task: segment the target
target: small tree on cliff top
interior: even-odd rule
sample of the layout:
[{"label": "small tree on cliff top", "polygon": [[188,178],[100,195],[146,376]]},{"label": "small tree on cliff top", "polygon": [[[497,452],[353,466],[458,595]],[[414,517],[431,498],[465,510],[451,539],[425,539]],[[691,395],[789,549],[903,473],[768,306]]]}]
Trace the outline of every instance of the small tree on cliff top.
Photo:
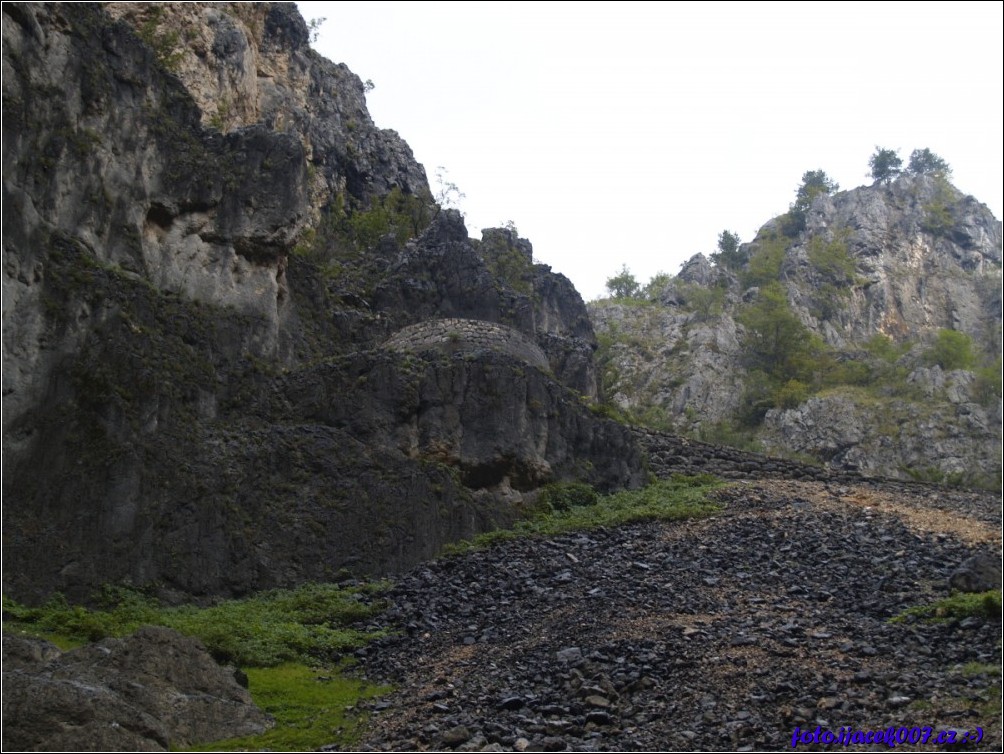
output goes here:
[{"label": "small tree on cliff top", "polygon": [[871,176],[876,183],[883,182],[888,182],[901,172],[903,162],[896,150],[882,148],[876,146],[876,151],[869,160],[869,166],[871,170]]}]

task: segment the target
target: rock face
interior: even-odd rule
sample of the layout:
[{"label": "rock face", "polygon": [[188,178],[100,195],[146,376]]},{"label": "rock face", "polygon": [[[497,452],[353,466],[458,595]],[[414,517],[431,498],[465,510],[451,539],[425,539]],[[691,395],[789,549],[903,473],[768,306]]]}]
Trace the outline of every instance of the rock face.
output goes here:
[{"label": "rock face", "polygon": [[171,747],[185,747],[212,740],[259,734],[273,725],[271,718],[252,704],[249,692],[237,683],[233,668],[220,667],[197,641],[163,628],[147,627],[124,639],[109,639],[64,653],[45,641],[5,635],[3,639],[4,728],[3,741],[4,750],[143,751],[166,751]]},{"label": "rock face", "polygon": [[[1001,223],[973,198],[962,195],[941,176],[905,175],[895,181],[816,198],[800,231],[785,236],[785,217],[772,220],[727,264],[696,255],[664,287],[649,291],[647,303],[608,301],[593,303],[589,309],[603,346],[602,361],[608,398],[642,422],[720,442],[752,442],[769,452],[811,457],[831,466],[891,476],[992,483],[1000,477]],[[771,286],[779,286],[785,324],[801,343],[813,342],[817,366],[790,373],[775,369],[773,390],[766,390],[756,370],[772,369],[751,357],[751,313]],[[938,338],[946,331],[973,356],[939,365]]]},{"label": "rock face", "polygon": [[[973,197],[964,195],[940,177],[905,175],[889,184],[864,187],[830,196],[820,196],[812,206],[806,229],[795,242],[788,257],[793,279],[792,303],[807,322],[831,342],[862,341],[879,331],[897,340],[911,339],[934,329],[945,328],[962,332],[983,341],[1001,323],[1000,274],[1002,259],[1002,224]],[[829,272],[809,263],[809,247],[814,237],[830,241],[841,235],[854,262],[855,283],[843,304],[832,314],[815,299]]]},{"label": "rock face", "polygon": [[[501,228],[471,240],[459,214],[433,206],[423,170],[396,134],[376,129],[365,110],[364,87],[355,75],[311,52],[304,20],[287,4],[4,5],[4,302],[3,365],[5,590],[29,602],[56,590],[84,599],[100,584],[128,581],[170,599],[250,591],[332,577],[345,567],[361,574],[390,572],[432,555],[443,544],[513,519],[522,499],[545,482],[576,478],[607,489],[643,483],[642,453],[629,431],[594,414],[596,341],[583,302],[565,278],[534,262],[530,243]],[[482,322],[482,330],[509,334],[526,358],[493,348],[399,349],[384,347],[396,332],[449,318]]]}]

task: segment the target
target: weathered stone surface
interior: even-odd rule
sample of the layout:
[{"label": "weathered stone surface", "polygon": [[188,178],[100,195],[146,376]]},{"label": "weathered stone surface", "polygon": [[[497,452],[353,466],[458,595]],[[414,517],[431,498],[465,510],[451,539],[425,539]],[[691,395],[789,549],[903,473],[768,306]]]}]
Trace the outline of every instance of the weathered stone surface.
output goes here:
[{"label": "weathered stone surface", "polygon": [[[911,618],[895,623],[888,619],[941,597],[930,588],[945,581],[960,558],[977,554],[1000,563],[999,495],[942,490],[897,482],[745,481],[713,493],[721,508],[712,518],[678,522],[647,522],[551,537],[514,539],[483,550],[426,563],[398,579],[380,624],[398,632],[359,652],[359,669],[371,679],[393,683],[395,691],[375,705],[363,749],[419,751],[443,746],[438,734],[425,728],[432,719],[442,732],[461,727],[506,750],[541,750],[554,738],[573,751],[790,750],[794,727],[840,730],[836,717],[867,719],[874,730],[903,726],[909,700],[925,699],[926,723],[935,728],[981,726],[984,736],[977,749],[1000,749],[999,709],[996,704],[999,621],[974,617],[937,622]],[[433,678],[438,695],[427,695]]]},{"label": "weathered stone surface", "polygon": [[[864,283],[856,287],[835,321],[840,337],[862,342],[877,331],[899,340],[940,328],[956,329],[981,340],[988,315],[1000,321],[999,277],[1002,260],[1002,228],[984,204],[931,176],[904,175],[889,184],[862,187],[818,199],[813,203],[806,229],[799,240],[803,245],[817,235],[829,240],[847,229],[846,243]],[[804,258],[795,269],[797,284],[791,287],[794,302],[818,328],[822,321],[810,313],[812,290],[809,286],[819,275]],[[931,232],[928,225],[931,207],[940,202],[947,206],[951,225],[944,233]]]},{"label": "weathered stone surface", "polygon": [[962,592],[983,592],[1001,588],[1002,580],[1002,563],[999,557],[984,555],[975,555],[962,562],[949,578],[949,584],[951,588]]},{"label": "weathered stone surface", "polygon": [[[607,301],[590,304],[590,314],[606,346],[603,355],[608,397],[621,408],[657,425],[709,439],[735,437],[735,426],[760,423],[751,437],[770,453],[806,454],[835,467],[848,466],[887,476],[917,476],[987,484],[1000,477],[1001,400],[983,376],[964,370],[944,371],[925,360],[925,351],[940,329],[953,329],[971,337],[977,352],[1000,355],[1001,224],[985,207],[937,177],[905,175],[890,184],[863,187],[815,200],[803,231],[784,239],[779,278],[792,312],[807,330],[838,351],[837,361],[861,367],[859,382],[825,391],[796,406],[760,407],[752,419],[743,393],[757,383],[744,347],[743,308],[758,299],[759,287],[744,288],[742,263],[733,271],[696,254],[660,291],[649,291],[652,305],[642,307]],[[894,366],[909,377],[858,391],[860,381],[892,367],[869,352],[869,339],[882,334],[905,347]],[[741,247],[739,255],[753,256],[781,230],[779,219],[766,223],[754,241]],[[825,255],[830,243],[846,250],[849,270]],[[932,213],[938,210],[939,225],[932,224]]]},{"label": "weathered stone surface", "polygon": [[445,353],[464,353],[475,354],[480,350],[490,350],[509,355],[531,366],[545,370],[549,368],[547,358],[541,349],[518,331],[500,324],[468,319],[446,318],[425,320],[402,329],[385,342],[384,347],[403,352],[418,352],[433,350]]},{"label": "weathered stone surface", "polygon": [[[486,230],[481,241],[470,240],[460,214],[445,210],[408,242],[389,235],[329,265],[293,247],[322,214],[359,212],[394,189],[416,197],[428,194],[424,173],[398,135],[373,128],[358,77],[309,51],[305,24],[291,4],[4,5],[4,587],[21,600],[42,600],[53,590],[83,600],[105,582],[154,586],[167,599],[246,592],[332,577],[344,567],[361,574],[386,573],[430,557],[445,543],[511,521],[521,501],[543,482],[575,478],[609,489],[644,481],[642,453],[628,431],[589,412],[588,401],[596,396],[592,330],[581,299],[567,280],[532,262],[532,246],[509,229]],[[481,321],[510,346],[418,355],[388,351],[380,346],[400,329],[446,318]],[[336,228],[327,252],[339,252]]]},{"label": "weathered stone surface", "polygon": [[219,666],[197,641],[164,628],[146,627],[123,639],[109,639],[64,653],[37,640],[4,635],[3,705],[4,709],[3,745],[5,750],[162,751],[220,739],[261,733],[273,724],[271,718],[253,705],[248,691],[237,684],[233,669]]},{"label": "weathered stone surface", "polygon": [[396,186],[408,193],[428,194],[427,176],[397,132],[376,128],[366,108],[364,83],[343,64],[330,63],[309,48],[309,30],[294,5],[283,3],[160,3],[155,6],[129,3],[110,3],[105,7],[112,17],[119,18],[153,40],[198,106],[202,126],[225,133],[262,123],[269,131],[296,135],[302,143],[314,172],[308,186],[313,210],[317,211],[339,192],[364,206],[374,197],[381,197]]}]

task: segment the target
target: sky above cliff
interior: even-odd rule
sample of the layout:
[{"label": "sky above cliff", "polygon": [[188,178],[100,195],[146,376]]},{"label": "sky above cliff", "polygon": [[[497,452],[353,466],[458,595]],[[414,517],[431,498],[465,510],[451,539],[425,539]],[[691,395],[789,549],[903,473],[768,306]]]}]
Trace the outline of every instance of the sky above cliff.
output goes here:
[{"label": "sky above cliff", "polygon": [[460,202],[471,234],[511,221],[533,243],[535,258],[569,277],[586,300],[605,295],[605,281],[626,265],[643,284],[660,270],[674,275],[695,252],[712,253],[724,228],[749,241],[762,223],[787,210],[806,170],[822,169],[845,190],[870,183],[868,160],[877,146],[898,149],[905,165],[912,149],[928,147],[951,164],[954,184],[1002,215],[1002,90],[1002,3],[617,3],[312,3],[299,4],[306,19],[324,18],[313,47],[375,85],[366,99],[377,126],[398,131],[425,167],[435,193],[437,167],[466,195]]}]

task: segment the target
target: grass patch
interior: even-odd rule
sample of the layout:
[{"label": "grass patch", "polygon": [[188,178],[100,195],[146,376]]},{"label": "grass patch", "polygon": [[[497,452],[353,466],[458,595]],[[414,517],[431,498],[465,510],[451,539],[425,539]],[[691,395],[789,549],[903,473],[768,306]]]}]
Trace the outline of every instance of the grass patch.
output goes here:
[{"label": "grass patch", "polygon": [[593,505],[572,507],[559,511],[540,511],[531,518],[519,522],[510,529],[501,529],[479,535],[471,540],[449,545],[444,548],[444,554],[453,555],[489,547],[496,543],[525,536],[552,536],[569,532],[616,526],[643,520],[677,520],[702,517],[713,514],[719,507],[707,501],[707,493],[723,485],[723,481],[711,475],[701,474],[696,476],[674,475],[670,479],[658,481],[640,490],[623,491],[600,497]]},{"label": "grass patch", "polygon": [[969,617],[976,617],[999,622],[1002,614],[1002,590],[992,590],[981,593],[959,593],[930,604],[917,606],[907,609],[890,619],[891,623],[903,622],[911,618],[926,620],[930,622],[948,622]]},{"label": "grass patch", "polygon": [[326,744],[351,745],[358,737],[366,718],[354,712],[356,701],[386,693],[386,689],[343,675],[342,655],[381,634],[353,627],[384,609],[379,595],[388,585],[379,583],[346,588],[331,584],[308,584],[292,590],[272,590],[247,599],[226,601],[212,607],[164,607],[134,590],[106,589],[100,600],[104,607],[96,609],[70,605],[59,596],[42,607],[26,607],[3,597],[4,630],[45,638],[65,650],[102,638],[126,636],[144,624],[164,626],[201,640],[217,660],[241,666],[247,674],[253,702],[276,718],[276,726],[262,735],[208,744],[196,750],[312,750]]},{"label": "grass patch", "polygon": [[247,669],[249,688],[256,704],[275,718],[276,726],[263,734],[219,741],[189,749],[193,751],[309,751],[328,744],[350,745],[361,736],[366,719],[354,711],[357,701],[385,694],[389,689],[372,685],[340,674],[321,671],[299,664],[284,664],[275,667]]},{"label": "grass patch", "polygon": [[985,675],[1000,676],[1002,671],[1000,666],[976,662],[968,662],[960,668],[960,673],[966,677],[973,677]]},{"label": "grass patch", "polygon": [[231,600],[206,608],[192,606],[162,607],[153,600],[131,590],[107,589],[101,598],[106,609],[93,609],[70,605],[60,596],[37,608],[25,607],[4,598],[5,629],[9,626],[14,629],[71,646],[108,637],[120,637],[131,633],[143,625],[164,626],[201,640],[216,659],[242,666],[267,667],[289,662],[332,663],[344,652],[361,646],[374,637],[374,633],[354,628],[351,624],[373,616],[384,608],[376,596],[386,585],[374,584],[348,588],[329,584],[308,584],[293,590],[272,590],[247,599]]}]

